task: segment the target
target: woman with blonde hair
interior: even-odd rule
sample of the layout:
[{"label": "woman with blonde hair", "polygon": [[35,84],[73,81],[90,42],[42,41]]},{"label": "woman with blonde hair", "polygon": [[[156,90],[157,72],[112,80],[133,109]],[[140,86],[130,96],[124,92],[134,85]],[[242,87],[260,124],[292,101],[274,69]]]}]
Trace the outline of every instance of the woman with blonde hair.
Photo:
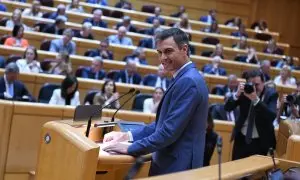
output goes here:
[{"label": "woman with blonde hair", "polygon": [[281,70],[279,75],[276,77],[275,76],[274,83],[277,85],[292,86],[296,86],[296,80],[295,78],[291,76],[291,69],[288,65],[284,65]]}]

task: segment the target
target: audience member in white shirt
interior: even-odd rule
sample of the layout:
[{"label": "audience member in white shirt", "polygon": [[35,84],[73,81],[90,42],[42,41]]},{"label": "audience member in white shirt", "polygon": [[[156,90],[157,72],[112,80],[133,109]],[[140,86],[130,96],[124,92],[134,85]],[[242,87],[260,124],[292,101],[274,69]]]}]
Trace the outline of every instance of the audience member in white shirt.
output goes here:
[{"label": "audience member in white shirt", "polygon": [[156,87],[152,98],[149,98],[144,101],[143,108],[143,112],[146,113],[156,113],[157,111],[158,106],[163,97],[164,93],[164,90],[160,87]]},{"label": "audience member in white shirt", "polygon": [[75,76],[66,76],[66,78],[62,81],[61,86],[61,88],[59,89],[54,90],[54,91],[50,100],[49,104],[54,105],[68,105],[75,106],[80,105],[80,101],[78,87],[78,82]]},{"label": "audience member in white shirt", "polygon": [[291,69],[288,65],[284,65],[282,68],[279,76],[275,77],[274,82],[277,85],[292,86],[296,87],[296,80],[295,78],[291,76]]},{"label": "audience member in white shirt", "polygon": [[34,0],[32,3],[32,4],[31,8],[27,8],[22,12],[22,16],[30,16],[42,18],[43,14],[40,10],[40,5],[41,7],[40,1],[36,0]]},{"label": "audience member in white shirt", "polygon": [[37,61],[38,57],[37,51],[35,47],[31,46],[30,46],[25,50],[24,57],[25,58],[17,60],[16,63],[18,67],[20,72],[23,73],[37,73],[42,72],[42,70],[40,66],[40,62]]}]

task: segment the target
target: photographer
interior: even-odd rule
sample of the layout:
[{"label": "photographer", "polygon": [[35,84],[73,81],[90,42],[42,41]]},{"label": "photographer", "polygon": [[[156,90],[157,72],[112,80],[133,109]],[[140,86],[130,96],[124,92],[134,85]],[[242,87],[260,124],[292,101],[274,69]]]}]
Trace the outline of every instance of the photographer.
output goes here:
[{"label": "photographer", "polygon": [[287,119],[285,118],[292,119],[298,119],[299,117],[300,95],[300,81],[299,81],[295,84],[297,85],[296,92],[295,92],[292,94],[286,95],[288,94],[283,94],[278,100],[277,104],[277,108],[278,112],[277,117],[278,120],[283,119]]},{"label": "photographer", "polygon": [[237,92],[232,95],[226,102],[224,107],[226,111],[231,111],[239,106],[240,110],[240,114],[237,121],[236,121],[231,140],[234,140],[233,153],[232,159],[234,160],[244,158],[255,154],[266,155],[270,147],[275,148],[276,144],[273,122],[276,117],[276,104],[278,96],[277,92],[272,88],[268,88],[264,86],[264,81],[263,74],[258,70],[254,70],[247,72],[246,77],[247,83],[240,83]]}]

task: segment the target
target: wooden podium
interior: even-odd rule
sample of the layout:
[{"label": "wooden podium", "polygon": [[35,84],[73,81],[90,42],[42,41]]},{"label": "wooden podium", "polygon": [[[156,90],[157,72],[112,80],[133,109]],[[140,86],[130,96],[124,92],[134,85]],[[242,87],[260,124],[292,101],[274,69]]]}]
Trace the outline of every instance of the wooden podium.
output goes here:
[{"label": "wooden podium", "polygon": [[[64,121],[53,121],[45,124],[42,129],[42,133],[40,139],[40,147],[38,155],[38,162],[36,172],[36,180],[88,180],[117,179],[115,180],[123,179],[128,171],[135,161],[134,157],[127,155],[111,155],[101,150],[101,147],[91,139],[99,138],[99,134],[103,130],[99,128],[92,129],[89,139],[85,137],[84,133],[86,126],[82,128],[77,128]],[[146,162],[137,177],[148,177],[150,162]],[[113,126],[114,130],[118,130],[118,126]]]}]

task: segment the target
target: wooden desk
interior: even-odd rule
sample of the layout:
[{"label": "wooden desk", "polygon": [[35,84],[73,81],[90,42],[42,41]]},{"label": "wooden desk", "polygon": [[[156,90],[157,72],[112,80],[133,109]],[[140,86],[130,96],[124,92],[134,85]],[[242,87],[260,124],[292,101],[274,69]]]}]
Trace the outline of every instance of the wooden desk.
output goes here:
[{"label": "wooden desk", "polygon": [[[249,174],[254,174],[264,172],[271,169],[273,167],[273,163],[271,159],[269,158],[264,157],[260,156],[251,156],[251,157],[238,160],[224,163],[222,163],[222,179],[226,180],[233,179],[238,179],[245,176]],[[184,179],[191,180],[205,179],[216,180],[218,179],[218,165],[214,165],[212,166],[206,167],[198,169],[185,171],[184,172],[176,173],[154,177],[145,178],[143,179],[156,180],[180,180]]]}]

